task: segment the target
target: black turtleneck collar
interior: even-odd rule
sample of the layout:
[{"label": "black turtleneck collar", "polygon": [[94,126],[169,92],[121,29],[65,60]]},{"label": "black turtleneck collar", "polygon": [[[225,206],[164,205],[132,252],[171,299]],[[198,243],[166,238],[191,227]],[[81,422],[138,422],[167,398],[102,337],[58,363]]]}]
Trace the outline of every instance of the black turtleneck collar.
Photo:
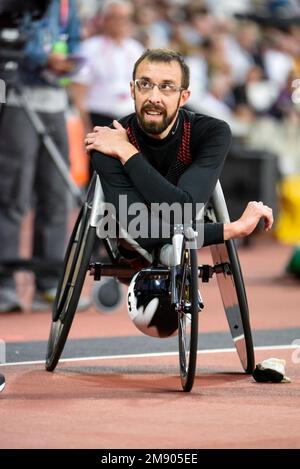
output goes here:
[{"label": "black turtleneck collar", "polygon": [[163,147],[168,144],[175,138],[176,139],[177,135],[180,135],[180,131],[184,118],[181,110],[180,110],[176,120],[168,135],[162,139],[157,139],[152,137],[143,131],[139,125],[136,116],[134,117],[133,122],[133,130],[139,141],[153,148],[159,148]]}]

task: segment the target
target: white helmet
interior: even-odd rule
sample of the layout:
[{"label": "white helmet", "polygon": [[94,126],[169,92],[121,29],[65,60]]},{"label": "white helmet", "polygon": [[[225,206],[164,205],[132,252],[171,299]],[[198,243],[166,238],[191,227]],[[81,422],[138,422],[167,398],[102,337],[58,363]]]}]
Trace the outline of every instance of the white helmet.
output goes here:
[{"label": "white helmet", "polygon": [[145,334],[150,336],[164,338],[176,335],[178,327],[178,315],[171,303],[171,296],[169,290],[169,286],[170,282],[168,277],[155,275],[150,276],[146,270],[141,270],[133,277],[129,286],[127,297],[127,306],[129,316],[137,328]]}]

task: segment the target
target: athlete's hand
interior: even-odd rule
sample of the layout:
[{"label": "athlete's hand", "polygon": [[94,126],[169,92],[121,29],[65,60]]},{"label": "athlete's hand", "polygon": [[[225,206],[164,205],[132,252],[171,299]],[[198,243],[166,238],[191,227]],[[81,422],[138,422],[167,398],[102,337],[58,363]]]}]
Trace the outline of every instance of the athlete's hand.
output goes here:
[{"label": "athlete's hand", "polygon": [[253,202],[249,202],[246,208],[240,218],[236,221],[228,224],[224,224],[224,241],[233,238],[238,238],[247,236],[251,234],[259,223],[260,219],[263,219],[265,224],[265,231],[270,230],[273,224],[273,213],[271,208],[261,202],[251,201]]},{"label": "athlete's hand", "polygon": [[128,139],[126,130],[118,121],[114,120],[113,123],[114,128],[95,126],[92,132],[86,134],[85,143],[87,152],[94,150],[98,151],[108,156],[110,156],[120,160],[124,164],[132,156],[138,152],[137,148],[130,143]]}]

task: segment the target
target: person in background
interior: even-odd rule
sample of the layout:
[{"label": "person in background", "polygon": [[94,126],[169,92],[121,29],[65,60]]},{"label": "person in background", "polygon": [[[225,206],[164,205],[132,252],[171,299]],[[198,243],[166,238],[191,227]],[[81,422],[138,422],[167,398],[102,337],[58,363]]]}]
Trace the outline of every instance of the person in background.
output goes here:
[{"label": "person in background", "polygon": [[133,32],[131,20],[132,14],[132,4],[124,0],[107,0],[100,11],[101,25],[101,33],[84,40],[79,54],[85,59],[84,65],[72,79],[72,99],[80,113],[86,132],[90,131],[95,125],[105,126],[111,124],[113,120],[134,110],[129,84],[133,65],[143,51],[143,46],[137,41],[131,37]]},{"label": "person in background", "polygon": [[[33,256],[45,262],[61,262],[64,254],[70,205],[68,190],[54,162],[41,143],[40,137],[29,120],[13,88],[7,95],[7,102],[4,108],[0,128],[0,227],[0,262],[9,259],[14,259],[18,256],[22,218],[33,204],[34,212],[32,252]],[[45,13],[40,19],[32,21],[30,14],[25,14],[20,27],[26,34],[26,43],[24,49],[24,57],[18,71],[19,77],[19,84],[33,111],[38,113],[64,160],[68,165],[68,146],[65,113],[67,102],[66,92],[61,83],[61,78],[72,71],[75,64],[68,54],[73,54],[78,49],[80,38],[80,24],[77,13],[75,0],[52,0]],[[33,310],[48,309],[55,296],[58,277],[45,271],[38,274],[35,279],[36,289],[32,305]],[[23,308],[16,291],[16,285],[12,274],[2,274],[0,280],[0,313],[19,311]]]}]

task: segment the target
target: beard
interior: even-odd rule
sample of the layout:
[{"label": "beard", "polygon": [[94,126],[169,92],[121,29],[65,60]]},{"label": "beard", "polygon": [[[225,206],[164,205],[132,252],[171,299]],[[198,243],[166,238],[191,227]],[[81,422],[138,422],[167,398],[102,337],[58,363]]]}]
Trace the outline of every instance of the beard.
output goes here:
[{"label": "beard", "polygon": [[[176,109],[171,115],[168,115],[166,109],[161,106],[147,103],[143,105],[140,112],[136,111],[137,118],[140,126],[145,133],[152,135],[158,135],[164,132],[169,126],[175,118],[178,112],[180,100],[179,98]],[[145,118],[145,115],[148,110],[157,111],[161,113],[161,120],[156,122],[147,121]]]}]

